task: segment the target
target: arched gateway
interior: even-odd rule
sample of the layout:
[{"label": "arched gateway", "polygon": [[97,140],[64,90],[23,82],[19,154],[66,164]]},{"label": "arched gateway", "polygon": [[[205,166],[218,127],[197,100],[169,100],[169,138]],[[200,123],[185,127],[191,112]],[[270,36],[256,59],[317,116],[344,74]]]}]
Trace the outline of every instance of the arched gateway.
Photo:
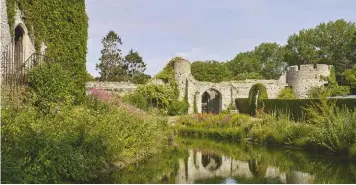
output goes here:
[{"label": "arched gateway", "polygon": [[222,109],[222,94],[218,91],[214,89],[209,89],[203,93],[201,98],[202,112],[205,113],[212,113],[216,114],[220,112]]}]

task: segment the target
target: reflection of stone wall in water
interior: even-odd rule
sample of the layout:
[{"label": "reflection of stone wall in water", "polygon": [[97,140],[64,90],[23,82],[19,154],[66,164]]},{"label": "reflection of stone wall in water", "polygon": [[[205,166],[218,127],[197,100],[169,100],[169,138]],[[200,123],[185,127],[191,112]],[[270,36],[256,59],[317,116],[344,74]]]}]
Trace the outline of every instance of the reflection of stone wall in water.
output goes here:
[{"label": "reflection of stone wall in water", "polygon": [[228,178],[226,177],[255,178],[262,178],[279,179],[279,183],[309,183],[313,181],[313,176],[309,175],[311,174],[295,171],[291,171],[288,173],[281,172],[277,167],[269,166],[260,163],[256,160],[252,160],[248,162],[244,161],[235,160],[230,157],[225,156],[221,156],[214,154],[205,154],[201,152],[194,152],[193,150],[189,150],[189,156],[186,164],[183,159],[179,159],[179,167],[176,178],[176,183],[182,184],[189,184],[193,183],[198,180],[207,179],[217,177],[221,177]]},{"label": "reflection of stone wall in water", "polygon": [[266,87],[267,93],[269,98],[276,98],[281,90],[290,85],[296,94],[297,98],[306,98],[308,90],[312,87],[320,87],[328,82],[320,78],[323,76],[325,77],[330,75],[330,68],[331,66],[323,64],[318,64],[314,69],[314,65],[307,65],[293,66],[288,67],[286,71],[282,74],[278,80],[252,80],[232,81],[217,83],[198,81],[191,75],[191,65],[189,61],[183,60],[180,61],[176,61],[174,67],[175,75],[175,79],[178,86],[179,94],[179,100],[183,99],[186,91],[188,95],[188,102],[190,106],[188,112],[193,114],[194,108],[194,98],[197,93],[196,100],[198,113],[204,112],[207,107],[205,100],[204,101],[205,92],[213,90],[220,94],[218,106],[220,106],[214,110],[225,110],[230,104],[234,104],[234,99],[239,98],[248,98],[249,92],[252,86],[258,83],[262,84]]}]

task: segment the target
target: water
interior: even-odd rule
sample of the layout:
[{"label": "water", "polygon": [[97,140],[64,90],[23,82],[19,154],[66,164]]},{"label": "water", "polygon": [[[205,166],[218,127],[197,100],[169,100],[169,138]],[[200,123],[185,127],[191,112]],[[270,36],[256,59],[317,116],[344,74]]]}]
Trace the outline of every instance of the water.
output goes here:
[{"label": "water", "polygon": [[249,145],[243,145],[187,138],[181,139],[176,140],[176,147],[169,148],[165,152],[141,162],[132,165],[106,176],[101,176],[95,183],[190,183],[228,184],[249,183],[323,183],[356,183],[356,160],[355,158],[313,154],[294,149],[270,147],[261,147]]}]

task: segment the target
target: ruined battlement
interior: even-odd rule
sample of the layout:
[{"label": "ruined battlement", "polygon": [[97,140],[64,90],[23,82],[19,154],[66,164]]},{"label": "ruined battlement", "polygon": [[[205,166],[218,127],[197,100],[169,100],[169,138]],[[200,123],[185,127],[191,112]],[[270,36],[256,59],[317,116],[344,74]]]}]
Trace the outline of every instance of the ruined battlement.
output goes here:
[{"label": "ruined battlement", "polygon": [[305,64],[298,66],[299,65],[295,65],[287,67],[287,73],[289,72],[306,71],[320,71],[318,72],[326,71],[330,71],[331,67],[331,65],[323,64],[315,64],[317,65],[311,64]]}]

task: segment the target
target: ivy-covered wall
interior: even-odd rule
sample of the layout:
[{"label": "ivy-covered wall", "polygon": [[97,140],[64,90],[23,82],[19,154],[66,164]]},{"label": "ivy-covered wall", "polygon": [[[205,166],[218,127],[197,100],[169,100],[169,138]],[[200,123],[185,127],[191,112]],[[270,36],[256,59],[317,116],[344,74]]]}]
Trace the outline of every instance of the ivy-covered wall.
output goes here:
[{"label": "ivy-covered wall", "polygon": [[[69,71],[76,83],[76,88],[79,98],[85,93],[85,82],[87,77],[86,66],[87,38],[88,40],[88,18],[85,9],[85,0],[6,0],[7,10],[10,28],[14,28],[14,22],[15,8],[17,5],[24,15],[23,19],[29,31],[29,35],[34,39],[34,43],[37,51],[39,51],[42,41],[47,45],[46,55],[56,62],[62,64],[63,68]],[[13,35],[13,30],[10,31]]]}]

